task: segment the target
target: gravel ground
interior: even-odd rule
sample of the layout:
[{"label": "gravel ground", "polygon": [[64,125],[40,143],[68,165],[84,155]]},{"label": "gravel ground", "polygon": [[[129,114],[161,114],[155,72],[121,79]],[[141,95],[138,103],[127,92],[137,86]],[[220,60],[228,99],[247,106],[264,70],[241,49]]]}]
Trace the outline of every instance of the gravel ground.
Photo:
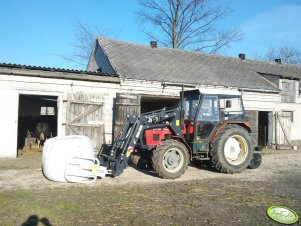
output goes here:
[{"label": "gravel ground", "polygon": [[[238,174],[222,174],[217,172],[213,169],[191,164],[181,178],[175,180],[171,180],[158,178],[152,170],[143,170],[132,167],[128,167],[120,176],[114,178],[110,177],[102,178],[91,184],[84,186],[95,187],[99,187],[107,185],[144,184],[157,184],[175,182],[182,182],[195,180],[212,179],[216,179],[250,181],[274,181],[281,180],[288,181],[292,183],[301,183],[301,176],[300,172],[301,164],[301,150],[294,151],[292,150],[263,150],[263,164],[257,169],[252,170],[248,169]],[[79,186],[76,184],[70,184],[54,182],[47,180],[43,175],[41,169],[41,154],[38,154],[19,158],[4,158],[0,159],[0,190],[28,189],[37,188],[57,187],[74,186]]]}]

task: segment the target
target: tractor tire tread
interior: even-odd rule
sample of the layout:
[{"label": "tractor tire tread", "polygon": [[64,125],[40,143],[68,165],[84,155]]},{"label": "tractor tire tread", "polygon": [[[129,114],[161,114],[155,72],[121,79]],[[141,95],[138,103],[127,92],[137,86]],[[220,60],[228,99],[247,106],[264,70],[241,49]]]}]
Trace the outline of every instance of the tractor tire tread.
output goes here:
[{"label": "tractor tire tread", "polygon": [[[163,178],[164,179],[175,179],[180,177],[185,171],[188,167],[189,161],[189,156],[188,151],[185,145],[179,141],[170,139],[171,140],[166,140],[156,147],[156,150],[154,150],[152,160],[153,168],[159,177]],[[177,147],[182,151],[184,158],[183,166],[178,172],[174,173],[167,172],[162,164],[162,159],[165,149],[172,145]]]},{"label": "tractor tire tread", "polygon": [[218,132],[218,133],[215,138],[211,143],[211,147],[210,154],[211,160],[214,166],[219,172],[229,174],[240,173],[245,169],[247,168],[251,159],[251,156],[253,156],[253,147],[252,142],[250,138],[250,136],[244,136],[244,137],[248,143],[249,152],[247,158],[245,162],[243,162],[241,167],[232,167],[228,164],[226,162],[221,156],[221,152],[222,152],[221,148],[224,149],[221,146],[222,143],[224,143],[228,133],[232,133],[228,131],[235,130],[244,135],[249,132],[246,129],[239,125],[233,124],[228,124],[221,128]]}]

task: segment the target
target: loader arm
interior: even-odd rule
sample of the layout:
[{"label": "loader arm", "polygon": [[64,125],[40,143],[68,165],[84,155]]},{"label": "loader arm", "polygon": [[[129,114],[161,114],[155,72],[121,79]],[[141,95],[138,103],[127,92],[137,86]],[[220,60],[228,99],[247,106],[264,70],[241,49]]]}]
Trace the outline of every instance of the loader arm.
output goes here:
[{"label": "loader arm", "polygon": [[180,109],[166,110],[164,107],[163,109],[155,111],[150,112],[136,116],[129,115],[125,117],[124,123],[119,132],[110,150],[101,150],[98,156],[99,161],[101,166],[107,167],[108,173],[114,176],[120,175],[127,166],[129,158],[136,147],[139,140],[142,136],[145,129],[154,128],[170,127],[173,132],[177,135],[181,135],[180,118]]}]

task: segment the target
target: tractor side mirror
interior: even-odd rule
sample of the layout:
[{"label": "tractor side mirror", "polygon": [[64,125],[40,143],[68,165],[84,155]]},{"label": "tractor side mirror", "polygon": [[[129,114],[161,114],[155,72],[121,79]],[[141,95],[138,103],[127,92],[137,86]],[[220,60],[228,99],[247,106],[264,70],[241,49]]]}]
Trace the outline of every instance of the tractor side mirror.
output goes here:
[{"label": "tractor side mirror", "polygon": [[231,108],[232,104],[231,100],[226,100],[226,108]]}]

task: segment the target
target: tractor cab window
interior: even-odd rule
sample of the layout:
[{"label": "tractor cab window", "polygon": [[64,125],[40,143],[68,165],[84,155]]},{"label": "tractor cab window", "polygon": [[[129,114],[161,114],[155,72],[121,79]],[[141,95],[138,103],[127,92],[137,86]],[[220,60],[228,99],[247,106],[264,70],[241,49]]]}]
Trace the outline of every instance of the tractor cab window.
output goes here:
[{"label": "tractor cab window", "polygon": [[228,97],[230,96],[226,96],[224,97],[220,97],[219,102],[221,114],[224,115],[226,120],[229,118],[244,114],[243,113],[243,110],[241,98],[240,96],[236,96]]},{"label": "tractor cab window", "polygon": [[216,96],[203,96],[203,98],[199,113],[198,117],[198,121],[219,121],[218,101],[218,97]]},{"label": "tractor cab window", "polygon": [[185,110],[184,119],[187,120],[194,120],[194,118],[198,108],[199,96],[200,95],[189,95],[184,97],[184,101],[183,106]]}]

